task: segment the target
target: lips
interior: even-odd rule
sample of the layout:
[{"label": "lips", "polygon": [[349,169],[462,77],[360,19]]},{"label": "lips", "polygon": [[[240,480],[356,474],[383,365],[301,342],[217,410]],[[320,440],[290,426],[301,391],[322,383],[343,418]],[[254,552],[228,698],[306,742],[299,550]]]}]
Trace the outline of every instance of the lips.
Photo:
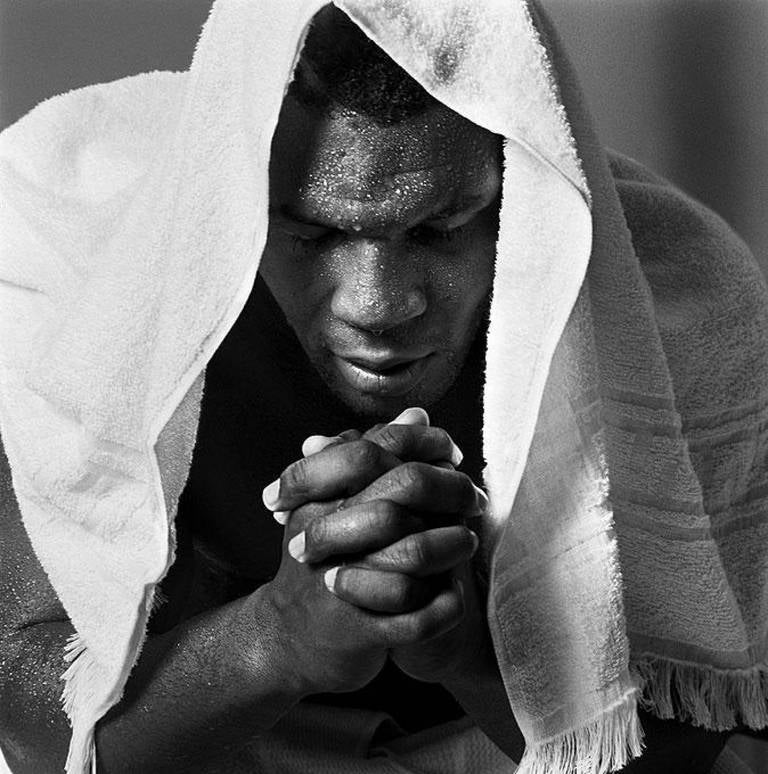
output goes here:
[{"label": "lips", "polygon": [[334,360],[337,370],[349,385],[357,391],[374,395],[395,397],[403,395],[415,387],[423,378],[433,358],[433,353],[415,356],[397,355],[381,355],[367,354],[363,357],[358,353],[347,355],[335,355]]},{"label": "lips", "polygon": [[358,357],[344,357],[345,360],[359,367],[372,372],[383,373],[393,371],[419,359],[418,357],[400,357],[369,359]]}]

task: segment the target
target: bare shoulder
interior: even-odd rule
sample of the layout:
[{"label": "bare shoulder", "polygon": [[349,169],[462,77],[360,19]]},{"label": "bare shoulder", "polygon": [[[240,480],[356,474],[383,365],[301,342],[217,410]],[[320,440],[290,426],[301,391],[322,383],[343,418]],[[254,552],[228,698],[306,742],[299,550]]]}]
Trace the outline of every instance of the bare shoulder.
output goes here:
[{"label": "bare shoulder", "polygon": [[44,571],[35,555],[23,525],[13,488],[9,464],[0,439],[0,638],[38,622],[67,620],[66,614]]}]

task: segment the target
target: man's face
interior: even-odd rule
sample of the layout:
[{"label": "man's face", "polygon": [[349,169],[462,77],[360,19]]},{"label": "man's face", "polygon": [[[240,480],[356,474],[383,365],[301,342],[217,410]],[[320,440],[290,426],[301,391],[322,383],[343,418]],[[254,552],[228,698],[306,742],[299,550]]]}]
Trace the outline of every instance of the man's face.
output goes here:
[{"label": "man's face", "polygon": [[445,394],[457,377],[484,314],[492,282],[500,184],[500,150],[497,138],[445,109],[435,109],[396,124],[382,125],[361,115],[319,115],[287,97],[273,142],[270,173],[270,229],[260,271],[310,360],[332,392],[356,413],[384,419],[411,405],[429,406]]}]

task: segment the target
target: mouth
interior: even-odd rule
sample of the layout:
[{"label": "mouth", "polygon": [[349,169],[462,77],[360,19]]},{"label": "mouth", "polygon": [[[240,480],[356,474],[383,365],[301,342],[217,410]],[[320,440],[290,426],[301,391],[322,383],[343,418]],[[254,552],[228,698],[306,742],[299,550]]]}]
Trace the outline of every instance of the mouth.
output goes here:
[{"label": "mouth", "polygon": [[420,357],[412,358],[399,357],[377,358],[343,357],[334,354],[334,361],[338,371],[347,383],[356,391],[372,395],[392,397],[402,396],[415,387],[424,377],[428,368],[432,361],[434,352]]}]

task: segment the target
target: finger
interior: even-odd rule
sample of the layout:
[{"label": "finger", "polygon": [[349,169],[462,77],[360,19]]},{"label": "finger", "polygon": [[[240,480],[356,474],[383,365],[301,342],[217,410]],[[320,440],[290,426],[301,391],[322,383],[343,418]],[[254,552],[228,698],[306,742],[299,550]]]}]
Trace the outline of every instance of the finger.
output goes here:
[{"label": "finger", "polygon": [[387,426],[387,423],[378,423],[365,432],[362,437],[367,440],[372,440],[379,431],[383,428]]},{"label": "finger", "polygon": [[420,407],[411,407],[402,412],[399,416],[393,420],[388,424],[418,425],[429,426],[430,422],[430,418],[426,410]]},{"label": "finger", "polygon": [[355,430],[348,430],[334,436],[316,435],[310,436],[302,443],[302,455],[307,456],[321,451],[328,446],[338,443],[353,440],[357,440],[362,437],[359,431]]},{"label": "finger", "polygon": [[459,525],[432,529],[407,535],[398,541],[364,557],[358,564],[378,570],[402,573],[416,577],[438,575],[468,561],[476,552],[479,542],[477,535],[465,527]]},{"label": "finger", "polygon": [[345,441],[358,440],[363,437],[359,430],[353,429],[342,431],[339,435],[340,438]]},{"label": "finger", "polygon": [[302,444],[301,450],[302,456],[306,457],[319,452],[328,446],[342,442],[341,436],[332,436],[314,435],[308,437]]},{"label": "finger", "polygon": [[285,510],[281,511],[273,511],[272,515],[275,521],[279,524],[283,526],[287,525],[290,518],[291,512],[290,510]]},{"label": "finger", "polygon": [[427,463],[417,462],[408,462],[386,472],[364,489],[346,500],[343,507],[349,507],[358,503],[380,499],[390,500],[416,512],[446,515],[456,515],[467,518],[484,514],[488,507],[488,496],[464,473],[444,469]]},{"label": "finger", "polygon": [[348,603],[370,611],[384,613],[406,613],[423,607],[429,603],[437,591],[436,583],[412,578],[403,574],[380,571],[349,565],[330,568],[324,575],[324,582],[331,593]]},{"label": "finger", "polygon": [[407,535],[425,528],[424,521],[397,504],[387,500],[378,500],[314,518],[306,526],[304,530],[293,537],[288,544],[288,551],[298,562],[317,563],[330,557],[373,552],[397,542]]},{"label": "finger", "polygon": [[340,498],[358,492],[384,473],[400,464],[400,460],[377,444],[362,439],[354,441],[335,444],[307,457],[301,458],[286,468],[278,479],[264,489],[263,500],[266,507],[274,511],[291,510],[307,502]]},{"label": "finger", "polygon": [[389,424],[381,426],[376,431],[365,435],[369,440],[377,444],[403,461],[439,462],[449,461],[455,466],[460,465],[464,455],[449,434],[442,428],[419,425]]},{"label": "finger", "polygon": [[373,624],[379,629],[379,636],[391,647],[427,641],[448,632],[460,623],[464,615],[464,602],[462,590],[456,583],[440,591],[422,608],[411,612],[381,618]]},{"label": "finger", "polygon": [[[333,501],[322,501],[318,502],[309,502],[293,510],[289,511],[290,517],[287,523],[283,536],[284,541],[287,545],[297,535],[308,528],[309,525],[315,520],[338,511],[338,504]],[[280,512],[275,512],[275,515]]]}]

